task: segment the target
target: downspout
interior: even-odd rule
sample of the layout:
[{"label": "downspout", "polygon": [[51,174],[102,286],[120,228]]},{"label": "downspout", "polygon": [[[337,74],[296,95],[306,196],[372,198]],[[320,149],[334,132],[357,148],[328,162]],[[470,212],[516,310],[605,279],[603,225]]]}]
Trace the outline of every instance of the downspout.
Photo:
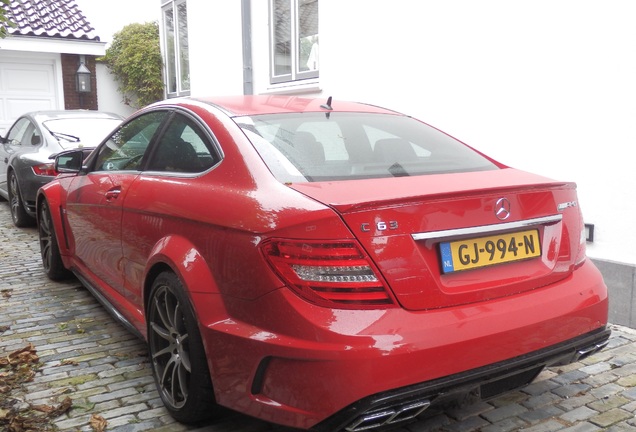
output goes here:
[{"label": "downspout", "polygon": [[253,95],[253,81],[252,58],[251,20],[251,0],[241,0],[242,33],[242,44],[243,66],[243,95]]}]

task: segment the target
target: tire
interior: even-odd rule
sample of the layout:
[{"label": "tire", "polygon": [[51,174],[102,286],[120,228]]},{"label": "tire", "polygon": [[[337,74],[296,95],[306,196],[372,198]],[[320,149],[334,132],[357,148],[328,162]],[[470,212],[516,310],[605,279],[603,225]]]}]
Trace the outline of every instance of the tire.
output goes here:
[{"label": "tire", "polygon": [[55,280],[62,280],[71,277],[71,272],[65,268],[61,256],[55,232],[50,210],[47,202],[44,200],[39,208],[39,215],[38,234],[42,261],[45,272],[50,279]]},{"label": "tire", "polygon": [[10,171],[8,178],[8,192],[11,215],[15,226],[20,227],[30,227],[35,225],[35,219],[26,212],[20,191],[17,177],[13,171]]},{"label": "tire", "polygon": [[204,349],[199,330],[192,306],[177,275],[171,272],[162,272],[153,283],[147,309],[147,325],[148,343],[154,379],[161,398],[166,408],[177,421],[184,423],[196,423],[216,417],[221,413],[221,409],[216,403]]}]

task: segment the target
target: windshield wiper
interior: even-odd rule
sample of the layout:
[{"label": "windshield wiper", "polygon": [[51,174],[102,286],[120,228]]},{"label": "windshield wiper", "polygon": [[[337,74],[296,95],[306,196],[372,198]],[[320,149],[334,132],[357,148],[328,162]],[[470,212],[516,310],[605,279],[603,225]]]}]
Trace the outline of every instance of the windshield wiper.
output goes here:
[{"label": "windshield wiper", "polygon": [[76,136],[68,134],[57,132],[49,131],[53,136],[59,139],[62,139],[66,141],[73,142],[79,142],[80,138]]}]

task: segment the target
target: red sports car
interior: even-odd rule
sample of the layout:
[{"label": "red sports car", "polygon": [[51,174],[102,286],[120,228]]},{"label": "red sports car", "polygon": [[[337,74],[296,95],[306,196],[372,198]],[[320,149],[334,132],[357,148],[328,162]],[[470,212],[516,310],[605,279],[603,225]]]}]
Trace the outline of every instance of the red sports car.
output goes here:
[{"label": "red sports car", "polygon": [[129,118],[86,159],[72,150],[56,158],[60,177],[40,189],[36,204],[44,269],[53,280],[74,273],[116,317],[147,341],[157,387],[168,410],[180,422],[197,422],[217,415],[221,405],[278,424],[320,431],[360,431],[410,420],[449,397],[468,394],[488,398],[529,383],[546,366],[573,362],[602,348],[607,342],[608,296],[602,277],[586,255],[584,225],[574,184],[549,179],[507,167],[428,125],[394,111],[358,103],[277,96],[174,99],[151,105]]}]

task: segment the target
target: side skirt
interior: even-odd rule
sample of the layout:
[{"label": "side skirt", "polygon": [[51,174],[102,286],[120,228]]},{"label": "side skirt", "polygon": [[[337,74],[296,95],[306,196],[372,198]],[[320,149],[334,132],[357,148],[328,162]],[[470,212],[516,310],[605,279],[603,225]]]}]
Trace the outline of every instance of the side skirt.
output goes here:
[{"label": "side skirt", "polygon": [[94,286],[77,271],[73,270],[73,272],[80,281],[102,305],[105,309],[129,331],[140,339],[145,342],[144,336],[115,308],[113,304],[108,301]]}]

